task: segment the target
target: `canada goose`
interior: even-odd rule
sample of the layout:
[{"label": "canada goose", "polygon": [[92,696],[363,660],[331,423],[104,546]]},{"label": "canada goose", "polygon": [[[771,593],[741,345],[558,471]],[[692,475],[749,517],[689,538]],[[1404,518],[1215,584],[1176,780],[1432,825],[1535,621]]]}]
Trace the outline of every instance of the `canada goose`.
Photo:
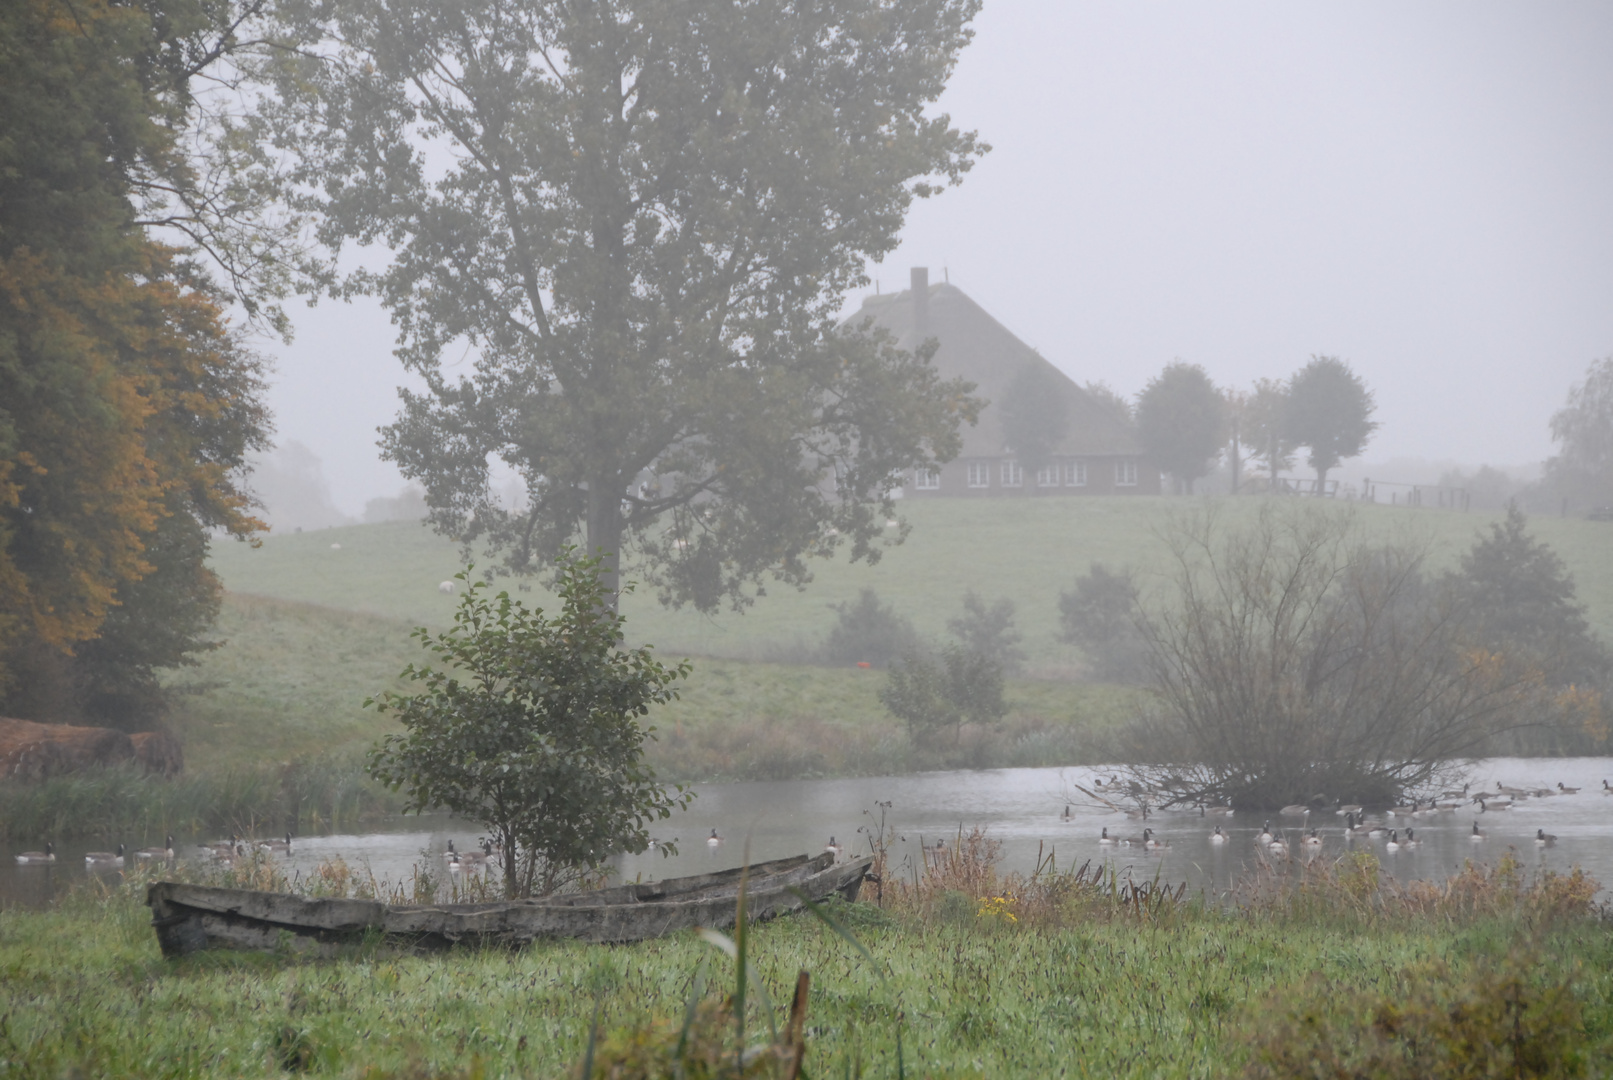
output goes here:
[{"label": "canada goose", "polygon": [[48,864],[56,862],[56,858],[52,842],[47,842],[43,852],[37,851],[24,852],[15,856],[16,863],[22,865]]},{"label": "canada goose", "polygon": [[712,829],[706,841],[709,848],[715,849],[721,845],[722,839],[715,828]]},{"label": "canada goose", "polygon": [[1066,821],[1072,820],[1073,816],[1070,805],[1066,804],[1060,819]]},{"label": "canada goose", "polygon": [[1267,850],[1273,855],[1280,857],[1288,855],[1288,844],[1283,838],[1273,838],[1266,846]]},{"label": "canada goose", "polygon": [[1410,817],[1417,811],[1418,803],[1415,799],[1409,807],[1405,805],[1393,807],[1388,811],[1390,815],[1400,817]]},{"label": "canada goose", "polygon": [[85,855],[86,866],[113,868],[122,868],[125,863],[125,846],[120,843],[115,853],[111,852],[90,852]]},{"label": "canada goose", "polygon": [[1112,846],[1117,843],[1117,839],[1109,836],[1106,827],[1102,829],[1098,844],[1101,846]]},{"label": "canada goose", "polygon": [[1537,846],[1546,847],[1551,847],[1555,846],[1557,838],[1554,834],[1546,834],[1543,829],[1537,829],[1537,834],[1535,841]]},{"label": "canada goose", "polygon": [[1256,836],[1257,842],[1264,844],[1269,844],[1275,839],[1275,835],[1271,832],[1269,819],[1263,825],[1262,831]]},{"label": "canada goose", "polygon": [[1487,797],[1481,793],[1476,799],[1480,807],[1480,812],[1501,811],[1510,810],[1514,804],[1511,800],[1505,798]]},{"label": "canada goose", "polygon": [[1212,844],[1221,844],[1226,842],[1228,838],[1222,831],[1219,825],[1214,830],[1209,839]]},{"label": "canada goose", "polygon": [[292,839],[289,831],[282,840],[272,840],[260,841],[257,845],[257,849],[273,853],[290,854]]},{"label": "canada goose", "polygon": [[1311,849],[1318,849],[1322,846],[1322,842],[1315,829],[1311,829],[1309,834],[1303,837],[1302,842],[1305,847]]},{"label": "canada goose", "polygon": [[448,870],[453,871],[460,871],[481,868],[486,865],[490,857],[490,846],[484,842],[483,850],[467,852],[454,852],[454,858],[450,860]]},{"label": "canada goose", "polygon": [[1415,838],[1414,829],[1408,828],[1406,837],[1402,844],[1403,847],[1410,848],[1420,847],[1421,841]]},{"label": "canada goose", "polygon": [[228,842],[218,842],[211,844],[200,845],[201,849],[206,853],[220,859],[232,859],[237,855],[238,837],[232,833]]},{"label": "canada goose", "polygon": [[1170,847],[1169,842],[1160,840],[1154,837],[1151,829],[1144,829],[1144,845],[1147,850],[1160,850]]},{"label": "canada goose", "polygon": [[1566,787],[1560,780],[1557,784],[1558,790],[1564,794],[1577,794],[1582,789],[1578,787]]},{"label": "canada goose", "polygon": [[136,859],[147,860],[172,860],[175,856],[173,835],[168,834],[165,841],[165,848],[146,848],[138,850],[134,854]]},{"label": "canada goose", "polygon": [[1336,812],[1339,816],[1350,815],[1354,815],[1358,816],[1363,813],[1363,807],[1358,804],[1339,805]]},{"label": "canada goose", "polygon": [[1301,804],[1292,804],[1282,808],[1279,814],[1287,816],[1308,816],[1311,811],[1309,806]]},{"label": "canada goose", "polygon": [[823,852],[833,854],[837,859],[842,853],[843,849],[832,834],[827,844],[826,844]]},{"label": "canada goose", "polygon": [[1390,852],[1398,851],[1400,847],[1398,836],[1398,830],[1391,831],[1390,836],[1386,844],[1386,850]]},{"label": "canada goose", "polygon": [[1480,830],[1475,821],[1472,826],[1472,830],[1470,838],[1473,842],[1480,842],[1486,839],[1486,834]]},{"label": "canada goose", "polygon": [[446,850],[442,853],[442,857],[448,862],[452,862],[458,859],[459,855],[454,846],[454,842],[451,838],[447,843]]},{"label": "canada goose", "polygon": [[1366,835],[1371,838],[1381,838],[1388,834],[1389,830],[1384,825],[1374,822],[1366,826]]},{"label": "canada goose", "polygon": [[1602,785],[1602,795],[1613,795],[1613,786],[1610,786],[1607,780],[1603,778]]},{"label": "canada goose", "polygon": [[[1143,847],[1147,841],[1147,836],[1131,836],[1120,840],[1121,846],[1132,847]],[[1151,830],[1145,830],[1146,833]]]}]

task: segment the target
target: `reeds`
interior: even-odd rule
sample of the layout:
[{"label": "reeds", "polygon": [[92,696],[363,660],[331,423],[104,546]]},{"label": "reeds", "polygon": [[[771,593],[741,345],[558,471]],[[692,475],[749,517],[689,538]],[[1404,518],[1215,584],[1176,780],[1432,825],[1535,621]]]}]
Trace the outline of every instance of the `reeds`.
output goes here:
[{"label": "reeds", "polygon": [[38,782],[0,781],[0,837],[8,839],[60,838],[159,838],[169,832],[320,832],[399,811],[400,799],[367,777],[359,763],[305,759],[274,767],[244,767],[174,778],[154,777],[135,767],[117,766],[50,778]]}]

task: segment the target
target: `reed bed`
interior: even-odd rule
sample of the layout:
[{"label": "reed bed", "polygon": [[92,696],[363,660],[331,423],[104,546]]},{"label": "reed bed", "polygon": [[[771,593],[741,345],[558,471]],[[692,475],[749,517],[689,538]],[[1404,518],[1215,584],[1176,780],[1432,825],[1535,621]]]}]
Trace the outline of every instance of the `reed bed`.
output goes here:
[{"label": "reed bed", "polygon": [[401,799],[367,777],[358,761],[306,759],[275,767],[238,767],[168,779],[149,775],[136,767],[118,766],[34,781],[0,781],[0,839],[71,838],[134,838],[159,840],[167,833],[236,832],[241,834],[336,831],[400,811]]}]

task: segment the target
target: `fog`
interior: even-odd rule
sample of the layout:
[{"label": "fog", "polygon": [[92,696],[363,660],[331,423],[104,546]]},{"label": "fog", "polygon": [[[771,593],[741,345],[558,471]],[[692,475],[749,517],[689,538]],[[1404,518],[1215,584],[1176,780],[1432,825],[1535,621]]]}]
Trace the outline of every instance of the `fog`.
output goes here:
[{"label": "fog", "polygon": [[[868,271],[883,290],[904,289],[913,264],[950,280],[1078,381],[1101,380],[1130,396],[1173,358],[1202,364],[1223,386],[1288,375],[1315,353],[1345,357],[1376,392],[1381,429],[1352,474],[1386,463],[1436,474],[1453,463],[1527,467],[1552,453],[1546,422],[1593,358],[1613,353],[1613,71],[1613,8],[1601,4],[1391,3],[1345,5],[1060,3],[989,0],[941,108],[995,147],[960,186],[913,209],[899,250]],[[299,442],[322,467],[324,505],[339,517],[363,519],[369,500],[399,495],[404,480],[375,450],[376,428],[393,419],[402,371],[390,354],[393,329],[377,305],[326,303],[295,311],[297,340],[279,350],[271,399],[282,449]]]}]

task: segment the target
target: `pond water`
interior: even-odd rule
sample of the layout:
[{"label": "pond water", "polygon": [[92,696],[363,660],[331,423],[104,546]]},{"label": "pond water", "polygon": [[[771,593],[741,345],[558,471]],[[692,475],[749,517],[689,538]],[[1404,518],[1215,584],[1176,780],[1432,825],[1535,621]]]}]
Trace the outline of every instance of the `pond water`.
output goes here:
[{"label": "pond water", "polygon": [[[752,862],[821,850],[833,836],[848,853],[865,853],[882,811],[896,838],[892,848],[898,867],[916,864],[920,845],[953,841],[977,824],[1002,845],[1004,868],[1029,872],[1040,858],[1052,856],[1062,868],[1092,859],[1134,876],[1216,892],[1226,889],[1263,857],[1255,841],[1264,817],[1244,814],[1214,820],[1191,813],[1157,813],[1147,823],[1169,847],[1157,852],[1099,846],[1101,829],[1123,838],[1140,834],[1144,823],[1068,799],[1073,783],[1088,786],[1111,770],[1072,768],[938,772],[892,777],[697,785],[698,796],[689,810],[651,831],[657,838],[677,841],[676,856],[653,852],[615,859],[614,869],[624,880],[664,878],[739,866],[748,854]],[[1322,840],[1319,857],[1338,856],[1350,846],[1375,850],[1388,873],[1401,880],[1442,879],[1473,858],[1492,863],[1513,846],[1527,865],[1566,871],[1577,864],[1606,885],[1613,885],[1613,796],[1603,795],[1603,778],[1613,779],[1613,758],[1485,759],[1470,770],[1474,789],[1580,787],[1578,794],[1529,799],[1506,811],[1479,812],[1477,806],[1389,822],[1391,828],[1413,828],[1420,844],[1390,852],[1385,839],[1345,841],[1342,817],[1318,811],[1307,820],[1270,815],[1272,831],[1288,835],[1294,855],[1312,854],[1299,843],[1303,831],[1315,826]],[[462,851],[476,848],[476,826],[441,817],[400,819],[390,831],[367,834],[297,837],[284,861],[289,872],[307,876],[324,861],[340,857],[352,867],[391,882],[408,881],[418,865],[442,876],[448,841]],[[0,903],[45,904],[64,887],[95,873],[115,879],[118,871],[86,868],[85,849],[105,849],[106,843],[57,844],[57,862],[44,866],[17,865],[14,855],[43,846],[37,841],[0,846]],[[217,837],[176,837],[178,854],[183,861],[204,858],[197,844]],[[1558,837],[1551,848],[1535,844],[1537,829]],[[1218,823],[1229,841],[1215,845],[1208,838]],[[161,838],[129,838],[130,849],[154,843]],[[1480,843],[1470,839],[1475,822],[1487,837]],[[721,843],[706,842],[714,829]]]}]

